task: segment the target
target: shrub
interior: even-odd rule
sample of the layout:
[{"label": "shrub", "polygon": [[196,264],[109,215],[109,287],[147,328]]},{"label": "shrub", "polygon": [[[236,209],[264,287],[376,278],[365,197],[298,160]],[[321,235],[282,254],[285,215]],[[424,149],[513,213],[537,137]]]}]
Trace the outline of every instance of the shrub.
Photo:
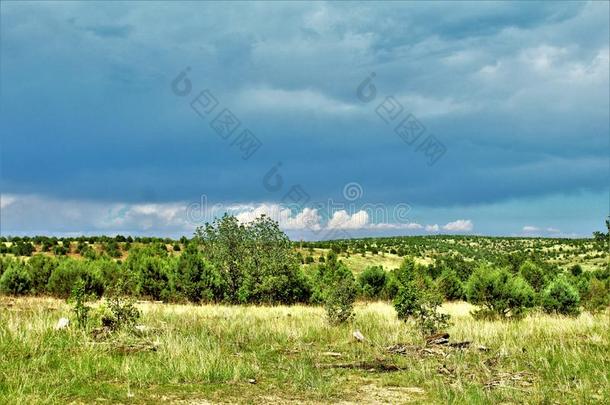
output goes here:
[{"label": "shrub", "polygon": [[416,314],[419,306],[419,298],[417,289],[415,285],[412,281],[407,281],[399,286],[395,297],[394,298],[393,303],[399,319],[404,320]]},{"label": "shrub", "polygon": [[519,273],[529,284],[536,292],[540,292],[544,287],[547,282],[546,275],[542,267],[541,267],[529,260],[527,260],[519,267]]},{"label": "shrub", "polygon": [[451,269],[445,269],[436,281],[438,291],[442,294],[445,299],[450,300],[459,300],[463,298],[464,294],[463,287],[462,283],[455,270]]},{"label": "shrub", "polygon": [[136,289],[139,295],[145,297],[155,300],[162,300],[167,299],[171,296],[166,262],[162,259],[158,257],[154,257],[146,256],[141,259],[135,273],[137,276],[137,285]]},{"label": "shrub", "polygon": [[82,329],[86,328],[88,323],[90,309],[92,308],[85,304],[90,298],[89,294],[86,293],[86,287],[85,283],[81,278],[75,282],[71,292],[70,299],[70,303],[72,303],[72,310],[76,316],[77,326]]},{"label": "shrub", "polygon": [[603,310],[610,305],[610,284],[606,282],[606,283],[596,278],[591,278],[587,294],[584,298],[584,307],[589,311],[593,313]]},{"label": "shrub", "polygon": [[119,293],[112,293],[109,296],[104,306],[109,310],[103,312],[101,316],[101,324],[113,331],[119,330],[125,328],[129,328],[133,327],[141,316],[140,312],[135,305],[134,299],[123,296]]},{"label": "shrub", "polygon": [[432,274],[435,278],[447,269],[454,270],[457,275],[461,281],[466,281],[473,272],[473,263],[466,261],[462,255],[456,254],[449,254],[437,258],[432,269]]},{"label": "shrub", "polygon": [[350,320],[354,315],[353,308],[356,296],[357,288],[353,277],[350,272],[349,276],[347,275],[337,278],[331,285],[326,295],[325,306],[326,311],[329,322],[333,325],[336,325],[344,323]]},{"label": "shrub", "polygon": [[488,311],[497,315],[506,316],[519,316],[525,309],[533,306],[535,295],[533,290],[529,284],[521,277],[515,276],[505,269],[497,269],[486,266],[480,266],[473,273],[468,280],[466,290],[469,301],[474,304],[483,306]]},{"label": "shrub", "polygon": [[221,273],[214,268],[193,248],[187,247],[175,263],[175,267],[173,273],[173,285],[174,293],[178,299],[184,299],[193,302],[215,302],[223,300],[224,282]]},{"label": "shrub", "polygon": [[449,315],[439,312],[439,309],[442,303],[442,297],[438,294],[428,291],[421,294],[418,298],[417,306],[415,312],[416,323],[420,331],[424,337],[437,333],[448,326],[450,317]]},{"label": "shrub", "polygon": [[353,307],[357,292],[357,286],[353,274],[342,262],[338,261],[335,253],[331,251],[325,261],[325,264],[320,264],[316,273],[313,279],[314,290],[311,296],[313,302],[324,302],[329,322],[334,325],[346,322],[353,317]]},{"label": "shrub", "polygon": [[16,243],[12,245],[11,249],[13,254],[17,256],[31,256],[32,254],[35,250],[34,246],[29,242],[17,241]]},{"label": "shrub", "polygon": [[69,297],[74,287],[78,281],[84,281],[85,294],[91,294],[99,297],[103,294],[104,288],[103,282],[99,274],[94,269],[90,268],[91,264],[81,260],[67,259],[63,259],[52,273],[47,286],[47,291],[59,297],[65,298]]},{"label": "shrub", "polygon": [[202,253],[212,266],[221,274],[224,285],[224,300],[233,303],[282,303],[287,304],[309,300],[309,288],[299,266],[299,262],[289,239],[276,222],[264,215],[247,224],[240,224],[235,217],[226,215],[218,220],[197,229],[196,239],[202,246]]},{"label": "shrub", "polygon": [[37,294],[46,293],[48,281],[53,271],[58,265],[58,261],[54,258],[44,255],[38,254],[31,257],[28,261],[26,267],[32,282],[32,293]]},{"label": "shrub", "polygon": [[577,277],[581,275],[583,271],[581,266],[579,264],[575,264],[570,268],[570,272],[573,276]]},{"label": "shrub", "polygon": [[563,276],[559,276],[549,284],[542,293],[541,300],[541,304],[545,311],[549,313],[557,313],[567,315],[578,315],[579,311],[580,297],[576,288],[569,283]]},{"label": "shrub", "polygon": [[381,296],[386,284],[387,277],[386,273],[381,266],[372,266],[367,268],[359,275],[358,280],[363,296],[370,299],[379,299]]},{"label": "shrub", "polygon": [[21,263],[14,262],[3,274],[0,280],[0,292],[7,294],[18,295],[23,295],[30,292],[32,282],[30,276]]},{"label": "shrub", "polygon": [[56,256],[64,256],[70,253],[69,244],[70,243],[65,242],[60,245],[59,244],[54,246],[53,249],[53,254]]},{"label": "shrub", "polygon": [[131,293],[135,292],[136,286],[136,282],[133,275],[129,273],[125,267],[116,261],[106,258],[102,258],[91,262],[90,263],[91,268],[95,270],[100,276],[106,289],[115,291],[119,290],[123,293]]}]

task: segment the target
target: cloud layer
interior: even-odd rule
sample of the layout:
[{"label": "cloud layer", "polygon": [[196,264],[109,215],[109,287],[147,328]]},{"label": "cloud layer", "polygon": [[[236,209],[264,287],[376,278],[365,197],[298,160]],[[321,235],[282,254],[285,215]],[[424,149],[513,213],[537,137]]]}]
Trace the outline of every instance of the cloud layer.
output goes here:
[{"label": "cloud layer", "polygon": [[[172,3],[148,6],[137,3],[8,3],[2,5],[1,35],[2,183],[3,202],[14,196],[31,196],[90,208],[92,217],[103,218],[96,209],[127,205],[140,208],[113,225],[153,233],[160,222],[173,221],[171,203],[197,200],[203,194],[226,204],[279,204],[292,185],[302,185],[313,202],[340,199],[343,185],[357,181],[365,191],[358,203],[409,204],[423,216],[412,224],[378,220],[357,211],[335,212],[329,220],[334,228],[346,230],[362,226],[388,231],[521,233],[523,227],[570,229],[569,233],[590,234],[607,214],[609,128],[609,6],[607,2],[447,3],[248,3],[244,4]],[[240,122],[261,140],[262,148],[246,161],[232,139],[224,140],[189,105],[194,95],[208,88],[222,107],[231,109]],[[432,167],[425,154],[393,132],[399,120],[412,113],[429,134],[434,134],[448,150]],[[552,212],[568,209],[568,201],[595,208],[545,222],[536,207],[553,200]],[[95,222],[74,218],[67,224],[40,219],[39,232],[80,231]],[[401,118],[386,124],[379,116],[377,107],[389,95],[400,103]],[[512,206],[518,200],[519,210],[506,212],[507,220],[491,220],[468,207]],[[178,97],[170,90],[173,79],[188,66],[192,94]],[[366,103],[357,97],[357,87],[374,71],[375,100]],[[1,212],[4,231],[25,231],[14,208]],[[282,186],[274,192],[264,185],[265,175],[279,163]],[[302,218],[316,222],[313,207]],[[152,220],[150,206],[164,212]],[[529,199],[541,204],[521,204]]]}]

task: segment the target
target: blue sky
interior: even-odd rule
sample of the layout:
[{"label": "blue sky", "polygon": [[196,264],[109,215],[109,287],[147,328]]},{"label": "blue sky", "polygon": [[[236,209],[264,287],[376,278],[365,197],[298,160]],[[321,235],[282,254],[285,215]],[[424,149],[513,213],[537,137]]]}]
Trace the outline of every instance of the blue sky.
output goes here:
[{"label": "blue sky", "polygon": [[[608,2],[367,3],[155,3],[1,2],[2,234],[111,234],[190,235],[198,223],[227,211],[246,222],[262,212],[274,216],[293,238],[322,239],[343,231],[343,236],[453,233],[503,235],[586,236],[601,228],[609,209],[609,25]],[[227,108],[241,125],[225,139],[213,129],[213,120]],[[198,115],[191,104],[205,90],[218,103],[211,113]],[[410,144],[394,130],[405,118],[420,125]],[[294,185],[309,199],[287,207],[281,204]],[[357,89],[371,73],[375,97],[370,100]],[[241,149],[245,129],[260,142],[260,148]],[[270,187],[264,176],[280,163],[279,169],[266,179],[282,179],[281,187]],[[186,69],[190,88],[178,75]]]}]

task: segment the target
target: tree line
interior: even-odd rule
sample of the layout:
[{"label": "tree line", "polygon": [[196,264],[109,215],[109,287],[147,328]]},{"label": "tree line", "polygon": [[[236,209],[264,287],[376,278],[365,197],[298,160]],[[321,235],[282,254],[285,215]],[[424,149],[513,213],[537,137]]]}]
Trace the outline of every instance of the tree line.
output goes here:
[{"label": "tree line", "polygon": [[[576,314],[582,309],[596,311],[607,307],[610,302],[610,270],[608,266],[592,271],[583,271],[578,264],[566,270],[528,256],[511,253],[502,256],[494,262],[469,260],[454,252],[438,255],[433,263],[426,266],[417,264],[413,257],[406,256],[399,268],[388,271],[378,266],[369,267],[356,277],[340,259],[337,249],[333,249],[312,269],[304,271],[301,265],[303,258],[296,253],[293,244],[274,221],[264,216],[248,224],[242,224],[234,216],[225,216],[197,229],[193,239],[182,241],[180,255],[170,253],[165,244],[157,242],[131,247],[125,261],[97,255],[79,259],[36,254],[27,259],[4,257],[0,260],[0,293],[17,295],[30,294],[68,297],[77,283],[88,294],[100,297],[110,290],[139,298],[175,302],[246,304],[285,304],[304,303],[325,305],[331,319],[338,323],[349,319],[355,299],[393,301],[402,317],[422,315],[422,319],[430,317],[430,313],[421,315],[425,308],[433,307],[444,300],[466,300],[480,307],[478,316],[501,317],[518,317],[529,308],[540,307],[550,312]],[[102,241],[111,247],[117,240],[110,238]],[[22,240],[13,243],[27,243]]]}]

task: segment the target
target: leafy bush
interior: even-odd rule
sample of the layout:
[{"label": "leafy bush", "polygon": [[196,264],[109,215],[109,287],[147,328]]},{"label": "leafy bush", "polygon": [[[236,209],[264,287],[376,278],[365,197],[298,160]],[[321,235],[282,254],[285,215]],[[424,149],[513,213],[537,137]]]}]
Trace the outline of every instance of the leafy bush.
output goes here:
[{"label": "leafy bush", "polygon": [[296,302],[304,302],[308,300],[310,291],[289,238],[282,232],[277,223],[264,215],[245,225],[232,216],[225,215],[224,217],[197,229],[195,240],[201,245],[203,255],[220,274],[223,280],[224,300],[231,303],[279,303],[290,304]]},{"label": "leafy bush", "polygon": [[319,265],[316,273],[313,278],[314,290],[312,294],[312,301],[324,303],[329,322],[334,325],[346,322],[353,317],[353,307],[357,293],[357,286],[352,272],[341,262],[337,260],[336,253],[331,251],[324,263]]},{"label": "leafy bush", "polygon": [[424,337],[437,333],[448,326],[450,317],[448,314],[441,313],[439,309],[442,303],[442,297],[438,294],[428,291],[423,293],[418,297],[417,306],[414,314],[415,316],[417,326]]},{"label": "leafy bush", "polygon": [[467,283],[466,289],[468,300],[475,305],[480,305],[490,312],[502,316],[519,316],[525,309],[534,306],[535,295],[532,288],[524,279],[519,276],[515,276],[505,269],[497,269],[486,266],[479,266],[470,277]]},{"label": "leafy bush", "polygon": [[15,262],[2,274],[0,281],[0,292],[13,295],[21,295],[28,294],[30,291],[32,283],[30,276],[22,264]]},{"label": "leafy bush", "polygon": [[136,308],[134,299],[123,296],[117,293],[109,296],[105,304],[109,311],[104,313],[101,318],[102,325],[109,328],[113,331],[119,330],[125,328],[129,328],[134,327],[141,315],[140,311]]},{"label": "leafy bush", "polygon": [[353,308],[357,292],[356,283],[350,271],[349,275],[345,274],[342,276],[336,278],[330,286],[326,295],[325,306],[326,311],[329,322],[333,325],[337,325],[351,320],[354,315]]},{"label": "leafy bush", "polygon": [[459,300],[463,298],[464,294],[464,289],[462,283],[455,270],[451,269],[445,269],[436,281],[438,291],[442,294],[445,299],[450,300]]},{"label": "leafy bush", "polygon": [[176,262],[173,274],[173,287],[175,296],[178,300],[183,299],[193,302],[216,302],[220,301],[224,298],[223,293],[225,287],[223,278],[220,272],[206,262],[202,255],[194,248],[189,246],[186,251],[184,251]]},{"label": "leafy bush", "polygon": [[393,302],[398,318],[402,320],[405,320],[412,316],[414,316],[419,308],[419,299],[418,290],[412,281],[408,281],[404,283],[401,283],[395,296]]},{"label": "leafy bush", "polygon": [[381,298],[383,292],[386,284],[387,277],[386,273],[381,266],[372,266],[367,268],[359,275],[358,280],[363,296],[369,299],[377,299]]},{"label": "leafy bush", "polygon": [[46,292],[48,281],[53,271],[58,265],[57,259],[40,254],[38,254],[33,256],[28,260],[26,268],[32,281],[32,293],[37,294],[42,294]]},{"label": "leafy bush", "polygon": [[104,284],[98,272],[91,268],[90,262],[86,262],[81,260],[67,259],[63,259],[52,273],[48,281],[47,290],[56,296],[65,298],[69,297],[72,291],[78,281],[84,281],[85,294],[92,294],[98,297],[102,296],[104,289]]},{"label": "leafy bush", "polygon": [[570,268],[570,272],[573,276],[577,277],[581,275],[583,272],[582,268],[579,264],[575,264]]},{"label": "leafy bush", "polygon": [[435,278],[437,277],[448,269],[454,271],[461,281],[466,281],[473,272],[473,263],[466,261],[462,255],[458,254],[449,254],[437,258],[431,270],[431,275]]},{"label": "leafy bush", "polygon": [[86,291],[86,287],[85,283],[81,278],[75,282],[71,292],[71,294],[69,302],[72,303],[72,310],[76,316],[77,326],[82,329],[86,328],[88,323],[89,315],[91,308],[90,306],[86,305],[86,302],[90,300],[90,295]]},{"label": "leafy bush", "polygon": [[519,267],[519,273],[529,284],[536,292],[540,292],[543,289],[547,282],[547,278],[544,269],[536,264],[529,260],[527,260]]},{"label": "leafy bush", "polygon": [[545,311],[549,313],[556,313],[568,315],[578,315],[579,311],[580,297],[576,288],[569,283],[563,276],[559,276],[548,285],[543,292],[541,298],[541,304]]},{"label": "leafy bush", "polygon": [[136,281],[134,275],[129,272],[126,267],[115,261],[107,258],[102,258],[90,262],[90,266],[100,275],[106,290],[111,290],[115,291],[119,290],[123,293],[135,293],[136,289]]},{"label": "leafy bush", "polygon": [[31,256],[32,254],[35,250],[34,246],[29,242],[18,241],[12,245],[11,249],[13,254],[17,256]]},{"label": "leafy bush", "polygon": [[166,261],[165,261],[158,257],[145,256],[138,262],[138,266],[135,272],[137,279],[137,285],[136,290],[140,296],[156,300],[165,300],[171,297],[170,287]]},{"label": "leafy bush", "polygon": [[610,285],[608,282],[604,282],[595,278],[591,278],[587,294],[584,298],[584,307],[589,311],[593,313],[603,310],[610,305]]}]

